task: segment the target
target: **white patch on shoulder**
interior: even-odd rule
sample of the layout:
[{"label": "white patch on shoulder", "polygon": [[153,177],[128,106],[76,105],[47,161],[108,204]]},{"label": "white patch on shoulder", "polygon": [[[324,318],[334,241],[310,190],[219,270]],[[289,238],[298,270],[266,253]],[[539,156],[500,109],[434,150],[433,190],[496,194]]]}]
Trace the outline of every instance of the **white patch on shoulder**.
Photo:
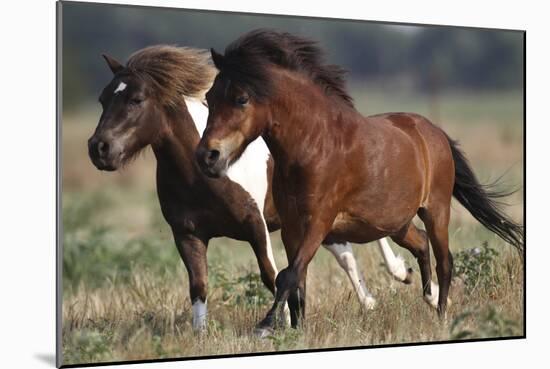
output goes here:
[{"label": "white patch on shoulder", "polygon": [[124,91],[127,86],[124,82],[120,82],[120,83],[113,93],[113,94],[117,94],[119,92]]},{"label": "white patch on shoulder", "polygon": [[200,137],[202,137],[204,131],[206,127],[207,120],[209,112],[207,107],[203,103],[202,101],[196,98],[184,97],[188,112],[189,112],[192,118]]},{"label": "white patch on shoulder", "polygon": [[202,331],[206,329],[206,325],[207,307],[206,302],[202,302],[199,297],[195,301],[192,306],[193,318],[192,323],[194,331]]},{"label": "white patch on shoulder", "polygon": [[233,181],[239,184],[243,189],[249,193],[256,203],[261,214],[263,215],[264,204],[268,187],[267,168],[267,164],[270,153],[268,148],[263,139],[260,137],[247,146],[240,158],[227,170],[227,176]]},{"label": "white patch on shoulder", "polygon": [[[227,176],[233,181],[239,184],[243,189],[249,193],[256,203],[262,216],[268,186],[267,179],[267,163],[270,154],[266,144],[260,136],[248,146],[238,160],[227,170]],[[208,109],[200,99],[184,96],[188,110],[201,137],[206,127],[208,115]]]},{"label": "white patch on shoulder", "polygon": [[[262,215],[267,191],[267,163],[270,154],[266,144],[260,136],[248,146],[238,160],[227,170],[227,176],[233,181],[239,184],[244,190],[248,192],[255,201]],[[201,138],[206,126],[208,115],[208,109],[201,100],[185,96],[185,101],[189,112],[192,118]]]}]

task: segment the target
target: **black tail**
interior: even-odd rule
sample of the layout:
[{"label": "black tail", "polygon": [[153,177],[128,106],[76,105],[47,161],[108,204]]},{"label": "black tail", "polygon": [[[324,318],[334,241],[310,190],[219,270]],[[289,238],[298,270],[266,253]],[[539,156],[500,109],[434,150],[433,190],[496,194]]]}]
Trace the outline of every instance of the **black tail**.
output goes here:
[{"label": "black tail", "polygon": [[481,185],[475,176],[468,162],[463,153],[458,146],[458,142],[447,137],[451,148],[455,166],[455,182],[453,190],[453,195],[472,215],[476,219],[487,228],[523,253],[524,241],[524,231],[522,226],[514,222],[499,209],[496,199],[508,196],[510,193],[496,191],[493,188],[495,184],[487,185]]}]

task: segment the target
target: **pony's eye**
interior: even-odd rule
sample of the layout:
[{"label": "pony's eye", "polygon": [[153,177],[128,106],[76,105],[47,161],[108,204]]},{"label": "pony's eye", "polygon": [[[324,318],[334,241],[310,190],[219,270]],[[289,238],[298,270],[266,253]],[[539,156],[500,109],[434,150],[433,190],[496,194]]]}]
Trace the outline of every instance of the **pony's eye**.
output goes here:
[{"label": "pony's eye", "polygon": [[248,96],[243,95],[236,97],[236,103],[239,105],[243,106],[247,104],[249,100]]},{"label": "pony's eye", "polygon": [[134,98],[130,99],[130,101],[131,106],[132,105],[136,105],[134,106],[140,105],[143,101],[143,99],[138,98]]}]

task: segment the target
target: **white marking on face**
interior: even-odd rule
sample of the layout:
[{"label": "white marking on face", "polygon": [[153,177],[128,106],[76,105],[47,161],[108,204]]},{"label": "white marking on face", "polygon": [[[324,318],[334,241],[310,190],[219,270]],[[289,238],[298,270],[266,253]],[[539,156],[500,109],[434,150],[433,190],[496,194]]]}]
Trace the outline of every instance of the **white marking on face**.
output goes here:
[{"label": "white marking on face", "polygon": [[120,82],[120,83],[113,93],[113,94],[117,94],[119,92],[124,91],[127,86],[124,82]]},{"label": "white marking on face", "polygon": [[206,327],[207,307],[206,302],[207,301],[203,302],[198,297],[192,305],[193,319],[192,323],[194,331],[205,331]]}]

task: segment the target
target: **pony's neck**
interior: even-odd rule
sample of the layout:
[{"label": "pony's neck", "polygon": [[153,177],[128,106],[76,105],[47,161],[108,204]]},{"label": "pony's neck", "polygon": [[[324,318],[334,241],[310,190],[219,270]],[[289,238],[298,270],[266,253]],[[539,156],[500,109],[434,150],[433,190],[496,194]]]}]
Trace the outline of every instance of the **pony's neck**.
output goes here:
[{"label": "pony's neck", "polygon": [[193,183],[198,173],[198,169],[195,163],[194,153],[205,125],[207,114],[206,108],[204,106],[205,113],[198,108],[199,101],[194,99],[189,99],[185,98],[185,106],[183,102],[173,110],[165,112],[165,117],[166,123],[169,128],[164,136],[156,143],[152,145],[157,160],[158,168],[177,175],[187,183]]},{"label": "pony's neck", "polygon": [[276,84],[275,93],[269,102],[271,120],[263,137],[277,163],[304,164],[311,162],[318,153],[318,149],[325,147],[332,147],[342,141],[343,132],[337,128],[344,120],[350,120],[356,112],[342,102],[338,101],[335,97],[327,96],[321,88],[305,77],[292,72],[281,70],[276,72],[274,80]]}]

